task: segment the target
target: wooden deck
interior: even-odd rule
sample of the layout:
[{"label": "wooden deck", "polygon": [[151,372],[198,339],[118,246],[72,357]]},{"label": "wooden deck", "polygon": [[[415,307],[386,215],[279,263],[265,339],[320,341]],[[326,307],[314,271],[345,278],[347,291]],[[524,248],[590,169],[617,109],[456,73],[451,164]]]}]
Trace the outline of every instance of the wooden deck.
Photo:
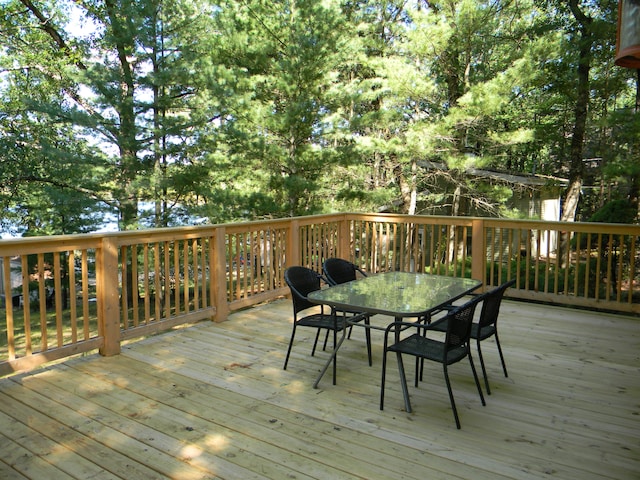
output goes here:
[{"label": "wooden deck", "polygon": [[228,321],[218,324],[206,322],[127,345],[120,356],[78,358],[31,373],[0,380],[0,479],[213,479],[325,479],[350,478],[373,479],[633,479],[640,478],[640,319],[607,314],[504,301],[501,322],[501,336],[510,376],[504,378],[492,340],[484,343],[492,390],[485,407],[481,406],[466,362],[451,367],[452,384],[463,428],[456,430],[439,365],[428,365],[419,390],[409,385],[414,413],[404,413],[395,360],[390,356],[385,411],[378,410],[382,343],[380,332],[374,332],[374,367],[367,367],[363,332],[357,328],[339,353],[338,385],[333,386],[328,373],[315,391],[311,385],[327,354],[310,355],[312,332],[301,329],[287,372],[281,369],[290,332],[291,306],[288,299],[233,314]]}]

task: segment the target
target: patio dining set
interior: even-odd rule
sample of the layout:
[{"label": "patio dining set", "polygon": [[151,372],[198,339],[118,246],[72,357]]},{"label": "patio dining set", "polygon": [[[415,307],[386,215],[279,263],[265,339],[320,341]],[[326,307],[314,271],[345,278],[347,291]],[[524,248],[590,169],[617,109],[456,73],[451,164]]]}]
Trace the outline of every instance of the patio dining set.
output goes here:
[{"label": "patio dining set", "polygon": [[[287,369],[298,326],[316,329],[311,355],[315,353],[324,331],[323,350],[327,348],[329,336],[333,338],[333,350],[313,384],[315,389],[331,365],[334,384],[336,384],[338,351],[355,326],[364,328],[369,367],[373,364],[371,350],[371,330],[381,330],[384,335],[380,400],[380,409],[384,409],[384,399],[388,353],[395,351],[406,412],[412,412],[403,358],[403,354],[415,358],[415,388],[423,378],[425,360],[441,363],[452,409],[457,428],[461,428],[447,367],[464,359],[468,359],[482,405],[485,401],[474,363],[470,346],[471,340],[475,339],[487,394],[492,394],[480,344],[483,340],[493,337],[497,346],[505,378],[508,374],[498,335],[497,322],[504,292],[516,282],[511,280],[481,294],[465,299],[481,286],[482,282],[472,279],[429,274],[392,271],[370,275],[350,261],[338,257],[324,260],[322,274],[302,266],[288,267],[284,276],[291,293],[293,306],[293,327],[283,368]],[[387,316],[386,325],[382,325],[372,319],[376,315]],[[463,303],[453,303],[464,298]],[[394,317],[389,323],[388,316]]]}]

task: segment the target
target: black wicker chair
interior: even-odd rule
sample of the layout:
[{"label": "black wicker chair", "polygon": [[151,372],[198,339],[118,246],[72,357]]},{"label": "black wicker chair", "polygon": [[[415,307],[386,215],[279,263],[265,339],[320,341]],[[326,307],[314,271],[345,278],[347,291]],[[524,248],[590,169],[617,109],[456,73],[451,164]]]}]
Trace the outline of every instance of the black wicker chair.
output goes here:
[{"label": "black wicker chair", "polygon": [[323,263],[323,271],[328,280],[331,285],[335,285],[344,283],[358,279],[358,275],[365,277],[367,276],[366,272],[351,262],[340,258],[328,258]]},{"label": "black wicker chair", "polygon": [[[497,324],[501,303],[506,290],[515,284],[515,279],[504,283],[497,287],[482,295],[483,303],[478,321],[472,325],[471,338],[475,339],[486,388],[488,394],[491,394],[489,383],[481,348],[481,341],[494,336],[505,377],[508,377],[507,369],[498,335]],[[447,326],[445,322],[438,322],[435,326],[434,330],[446,331]]]},{"label": "black wicker chair", "polygon": [[[385,331],[380,404],[380,410],[384,408],[384,398],[387,352],[396,352],[403,391],[407,392],[407,385],[406,376],[402,359],[403,354],[415,356],[417,360],[431,360],[442,364],[450,401],[457,428],[461,428],[448,373],[448,366],[458,362],[465,358],[469,359],[475,382],[482,404],[486,404],[473,361],[469,344],[472,323],[476,306],[481,300],[481,296],[473,299],[461,306],[455,308],[449,312],[440,320],[431,324],[403,322],[395,322],[389,325]],[[446,322],[447,327],[444,341],[428,338],[427,334],[436,325],[441,322]],[[389,334],[396,336],[397,329],[407,330],[414,329],[417,331],[389,346]],[[419,382],[416,375],[416,387]]]},{"label": "black wicker chair", "polygon": [[[359,278],[367,276],[366,272],[350,261],[339,258],[329,258],[324,261],[322,268],[325,275],[330,285],[337,285],[356,280]],[[368,355],[369,365],[372,366],[372,361],[370,333],[370,329],[367,327],[365,332],[367,339]],[[343,313],[360,316],[361,312],[353,311],[340,311]],[[370,315],[364,315],[364,324],[370,325]],[[351,328],[349,329],[348,339],[351,335]]]},{"label": "black wicker chair", "polygon": [[[284,276],[285,280],[291,291],[294,315],[293,322],[293,327],[283,368],[286,371],[297,327],[311,327],[317,329],[311,356],[315,355],[316,348],[321,330],[328,332],[333,332],[333,345],[335,349],[337,338],[337,333],[343,330],[345,326],[344,316],[337,315],[333,309],[327,313],[327,307],[312,302],[306,297],[310,293],[320,289],[323,277],[314,271],[305,267],[296,266],[286,269]],[[300,314],[313,307],[320,307],[320,311],[306,315]],[[333,384],[336,384],[336,362],[334,358],[333,367]],[[367,347],[370,352],[369,337],[367,337]]]}]

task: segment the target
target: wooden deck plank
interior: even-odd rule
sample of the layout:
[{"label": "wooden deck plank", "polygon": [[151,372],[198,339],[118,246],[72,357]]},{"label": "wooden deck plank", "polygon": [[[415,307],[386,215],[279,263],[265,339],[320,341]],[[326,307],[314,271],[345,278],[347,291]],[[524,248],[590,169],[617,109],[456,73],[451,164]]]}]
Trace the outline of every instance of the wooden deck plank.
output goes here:
[{"label": "wooden deck plank", "polygon": [[[538,442],[543,444],[548,436],[549,429],[554,427],[551,425],[544,425],[539,434]],[[445,402],[443,403],[443,407],[446,411],[448,408],[448,402],[446,401],[446,394],[443,389],[441,395],[440,393],[440,398],[445,399]],[[546,455],[555,453],[555,450],[559,448],[563,448],[563,445],[556,445],[549,451],[545,455],[542,459],[546,458]],[[519,439],[518,441],[527,443],[526,442],[532,443],[536,440]],[[436,384],[433,388],[439,388],[444,389],[440,384]],[[591,454],[588,454],[587,460],[591,458]],[[249,374],[245,372],[243,375],[246,376]],[[246,346],[243,352],[246,350]]]},{"label": "wooden deck plank", "polygon": [[[31,377],[26,385],[32,392],[45,392],[50,401],[58,404],[56,412],[66,426],[76,429],[124,458],[122,478],[231,478],[235,476],[245,478],[270,478],[228,463],[224,458],[215,457],[216,462],[209,464],[207,458],[208,452],[193,445],[188,440],[195,430],[184,429],[184,436],[178,440],[172,435],[180,426],[174,423],[162,430],[144,420],[156,418],[156,411],[150,411],[144,403],[138,405],[130,401],[129,390],[123,389],[116,395],[110,395],[109,389],[102,391],[95,387],[92,377],[84,376],[81,385],[75,379],[79,378],[71,369],[64,375],[56,374],[64,368],[59,368],[51,375],[38,375]],[[138,473],[130,471],[131,461],[142,470]],[[103,402],[114,402],[107,407],[103,406]],[[204,456],[206,465],[202,468],[201,461]],[[81,428],[75,425],[85,419]]]},{"label": "wooden deck plank", "polygon": [[[229,362],[233,362],[234,360],[243,361],[248,361],[243,356],[246,350],[246,345],[243,349],[237,349],[241,351],[241,360],[236,359],[238,358],[233,357],[229,358]],[[250,372],[248,371],[242,371],[242,377],[250,377]],[[193,348],[196,350],[202,351],[202,346],[196,345],[194,341]],[[443,408],[446,412],[448,409],[448,401],[443,402]],[[446,394],[444,389],[440,397],[446,399]],[[541,432],[541,438],[546,438],[546,431]],[[227,343],[224,350],[229,350],[229,344]],[[217,350],[217,353],[220,354],[221,350]],[[374,395],[374,397],[377,393],[377,389]],[[229,338],[229,335],[224,338]],[[450,415],[447,412],[446,415]],[[230,349],[233,351],[233,348]]]},{"label": "wooden deck plank", "polygon": [[[366,478],[374,478],[381,475],[385,477],[400,473],[406,478],[417,478],[412,472],[410,464],[397,472],[387,470],[388,462],[396,457],[389,458],[390,452],[379,452],[372,456],[368,438],[355,431],[339,436],[335,433],[343,429],[335,426],[327,432],[327,424],[304,414],[292,412],[288,409],[272,406],[263,409],[263,404],[228,391],[220,393],[220,389],[197,383],[192,385],[188,390],[184,387],[191,382],[187,378],[173,375],[168,372],[160,377],[148,375],[142,379],[142,385],[137,387],[147,390],[158,388],[158,394],[154,398],[162,397],[163,383],[168,380],[173,384],[180,384],[183,388],[179,397],[166,398],[166,402],[205,420],[209,419],[216,424],[224,424],[228,429],[257,438],[268,438],[280,448],[296,453],[304,458],[303,470],[312,473],[318,449],[326,450],[331,457],[331,463],[315,474],[329,474],[332,468],[340,467],[344,472],[353,467],[354,458],[366,459],[357,469],[358,473]],[[136,378],[140,380],[143,374],[139,373]],[[272,461],[276,458],[275,454],[270,456]]]},{"label": "wooden deck plank", "polygon": [[[15,459],[11,457],[10,452],[14,450],[15,447],[11,440],[5,437],[5,438],[0,439],[0,444],[6,449],[1,462],[0,460],[0,478],[15,480],[28,480],[28,478],[16,470],[17,466]],[[8,465],[6,462],[12,462],[13,466]],[[26,453],[25,458],[29,458],[28,452]]]},{"label": "wooden deck plank", "polygon": [[55,480],[65,480],[74,478],[60,470],[54,465],[48,462],[43,458],[36,455],[21,445],[2,435],[0,439],[2,450],[3,461],[0,465],[2,465],[3,478],[11,479],[22,478],[45,478]]},{"label": "wooden deck plank", "polygon": [[[9,401],[1,401],[8,411],[13,411],[14,417],[9,417],[5,412],[0,412],[0,422],[3,426],[2,442],[14,442],[19,445],[14,447],[12,451],[20,451],[24,457],[36,456],[49,462],[61,471],[59,476],[64,478],[65,474],[70,478],[113,479],[119,478],[92,462],[77,454],[78,448],[77,442],[62,436],[57,436],[53,439],[43,435],[32,435],[32,427],[14,419],[19,416],[11,407],[23,409],[23,406],[16,405]],[[0,478],[12,478],[8,474]],[[0,397],[1,400],[8,399]]]},{"label": "wooden deck plank", "polygon": [[[154,390],[150,385],[145,383],[140,371],[135,374],[136,381],[124,389],[114,390],[111,383],[92,377],[86,387],[103,393],[98,395],[91,393],[85,398],[83,394],[79,397],[98,403],[103,408],[131,417],[135,417],[140,424],[152,430],[164,432],[175,441],[182,441],[188,444],[190,449],[198,452],[198,459],[207,462],[218,458],[207,459],[208,451],[222,450],[226,459],[242,468],[235,468],[229,473],[246,478],[246,472],[257,471],[269,478],[285,478],[292,475],[298,478],[315,478],[323,472],[331,476],[334,467],[330,465],[316,466],[299,451],[292,454],[285,444],[280,443],[275,439],[265,442],[262,438],[278,436],[271,430],[262,436],[258,435],[259,425],[253,425],[253,429],[243,427],[242,418],[233,418],[226,409],[217,410],[205,404],[192,408],[193,402],[180,396],[174,397],[171,402],[159,402],[156,396],[162,395],[163,389]],[[280,441],[288,440],[280,437]]]},{"label": "wooden deck plank", "polygon": [[[354,444],[350,447],[352,451],[358,441],[358,431],[351,431],[345,426],[335,425],[327,426],[326,412],[317,413],[313,408],[309,410],[310,417],[305,413],[309,404],[297,401],[293,405],[288,401],[287,392],[290,386],[292,395],[301,388],[312,390],[309,385],[303,386],[297,382],[292,385],[282,384],[278,389],[269,388],[261,392],[257,392],[261,385],[246,375],[246,369],[242,369],[243,374],[231,374],[226,377],[226,381],[222,381],[218,384],[214,379],[214,391],[228,390],[222,395],[229,398],[231,388],[241,396],[245,396],[244,391],[253,391],[254,397],[250,403],[256,404],[255,398],[256,394],[260,397],[260,401],[282,406],[274,409],[274,405],[269,405],[267,416],[274,419],[283,419],[283,413],[293,409],[293,418],[302,419],[318,417],[322,420],[320,427],[323,432],[329,431],[331,437],[336,437],[338,432],[347,429],[344,442]],[[202,383],[210,381],[210,367],[206,365],[198,365],[196,360],[185,366],[171,365],[169,369],[179,370],[182,375],[202,381]],[[361,446],[364,450],[365,457],[352,457],[349,463],[358,463],[359,459],[364,458],[368,464],[376,457],[384,452],[372,454],[375,450],[371,445],[371,437],[361,438]],[[310,441],[307,434],[310,430],[309,422],[304,422],[300,426],[303,430],[297,434],[305,435],[298,441]],[[336,462],[336,457],[334,451],[323,451],[326,462]],[[322,440],[313,435],[312,441],[315,450]],[[407,472],[406,478],[422,478],[419,472],[414,474]],[[296,420],[291,419],[291,414],[287,414],[287,426]],[[171,360],[165,360],[163,369],[170,365]],[[419,455],[423,460],[424,455]],[[136,349],[136,355],[140,352]],[[235,402],[239,400],[234,397]],[[383,454],[388,455],[389,451]],[[180,364],[180,360],[175,360]],[[231,362],[226,365],[235,363]],[[350,408],[354,408],[353,404]],[[365,474],[364,478],[368,478]]]},{"label": "wooden deck plank", "polygon": [[[440,388],[442,389],[442,393],[440,394],[440,398],[446,398],[446,394],[443,388],[440,383],[433,385],[434,390],[436,388]],[[541,432],[540,439],[541,442],[545,442],[547,440],[544,440],[548,437],[548,433],[545,428],[545,431]],[[518,398],[516,399],[514,399],[513,403],[514,405],[518,405],[518,402],[521,400]],[[503,379],[501,370],[500,368],[500,373],[498,377],[498,378],[502,377]],[[534,351],[539,348],[539,345],[534,347]],[[499,368],[499,363],[495,363],[496,368]],[[495,396],[495,394],[491,397],[489,398],[494,398]],[[445,400],[445,409],[447,404]],[[549,427],[545,427],[548,429],[548,428],[552,428],[550,425]],[[547,404],[548,402],[548,397],[546,400]],[[555,453],[552,451],[548,453]],[[543,461],[545,457],[542,457],[542,459]],[[566,384],[566,382],[563,382],[563,384]],[[496,362],[498,361],[496,357]],[[504,340],[503,338],[503,342],[504,344]],[[636,367],[636,371],[637,373],[637,369]],[[494,384],[494,388],[495,390],[495,386]],[[425,390],[424,387],[423,390]],[[557,389],[556,392],[557,394]]]},{"label": "wooden deck plank", "polygon": [[[311,358],[312,331],[299,330],[287,372],[281,369],[291,329],[291,303],[284,300],[235,313],[223,324],[202,323],[127,345],[119,356],[79,358],[32,373],[0,380],[0,423],[1,431],[0,476],[11,478],[69,478],[347,478],[572,479],[631,479],[640,471],[640,319],[508,301],[503,304],[500,333],[510,375],[505,379],[493,341],[482,344],[493,393],[482,407],[466,364],[453,365],[450,373],[462,424],[460,432],[455,427],[440,366],[429,364],[419,388],[409,386],[414,413],[404,413],[395,358],[389,357],[385,410],[379,411],[382,344],[381,332],[373,332],[374,367],[367,366],[362,330],[357,328],[338,354],[338,385],[332,385],[329,372],[316,391],[310,386],[329,353],[320,351]],[[376,318],[382,324],[391,319]]]},{"label": "wooden deck plank", "polygon": [[[50,435],[52,439],[62,442],[76,442],[77,453],[106,468],[119,478],[143,478],[156,479],[167,478],[154,469],[172,463],[176,470],[184,471],[180,462],[174,456],[162,455],[145,444],[108,427],[109,419],[90,403],[79,406],[74,400],[75,396],[72,389],[71,394],[55,387],[48,386],[36,381],[27,383],[36,385],[53,397],[40,394],[28,388],[18,388],[8,392],[14,400],[31,409],[27,417],[20,418],[18,412],[15,416],[43,435]],[[48,417],[48,412],[38,412],[38,407],[45,404],[54,415],[56,419]],[[194,478],[186,472],[183,478]],[[56,393],[60,395],[60,403],[55,397]],[[113,422],[121,422],[123,418],[119,417]],[[156,435],[155,431],[150,433]]]}]

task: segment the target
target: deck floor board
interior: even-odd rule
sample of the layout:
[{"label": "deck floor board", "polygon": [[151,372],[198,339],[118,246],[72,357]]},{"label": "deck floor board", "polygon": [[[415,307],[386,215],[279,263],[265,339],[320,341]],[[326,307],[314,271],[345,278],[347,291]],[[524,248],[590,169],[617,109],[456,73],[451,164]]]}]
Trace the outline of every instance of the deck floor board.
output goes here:
[{"label": "deck floor board", "polygon": [[[225,323],[204,322],[128,344],[115,357],[86,356],[0,380],[0,477],[10,479],[214,479],[329,479],[447,479],[633,479],[640,473],[640,318],[511,301],[504,301],[499,328],[510,377],[504,377],[493,340],[482,343],[492,392],[483,408],[465,362],[449,369],[463,430],[455,428],[440,365],[426,365],[424,381],[414,388],[412,363],[407,362],[413,413],[405,413],[394,357],[389,357],[384,411],[379,410],[382,344],[381,332],[372,332],[374,366],[367,366],[362,330],[357,328],[338,354],[338,385],[332,385],[330,371],[315,390],[311,385],[329,353],[321,351],[311,358],[312,331],[300,328],[286,372],[282,368],[291,326],[291,303],[285,299],[232,314]],[[377,317],[374,321],[385,325],[391,318]],[[473,355],[480,373],[477,354]]]}]

